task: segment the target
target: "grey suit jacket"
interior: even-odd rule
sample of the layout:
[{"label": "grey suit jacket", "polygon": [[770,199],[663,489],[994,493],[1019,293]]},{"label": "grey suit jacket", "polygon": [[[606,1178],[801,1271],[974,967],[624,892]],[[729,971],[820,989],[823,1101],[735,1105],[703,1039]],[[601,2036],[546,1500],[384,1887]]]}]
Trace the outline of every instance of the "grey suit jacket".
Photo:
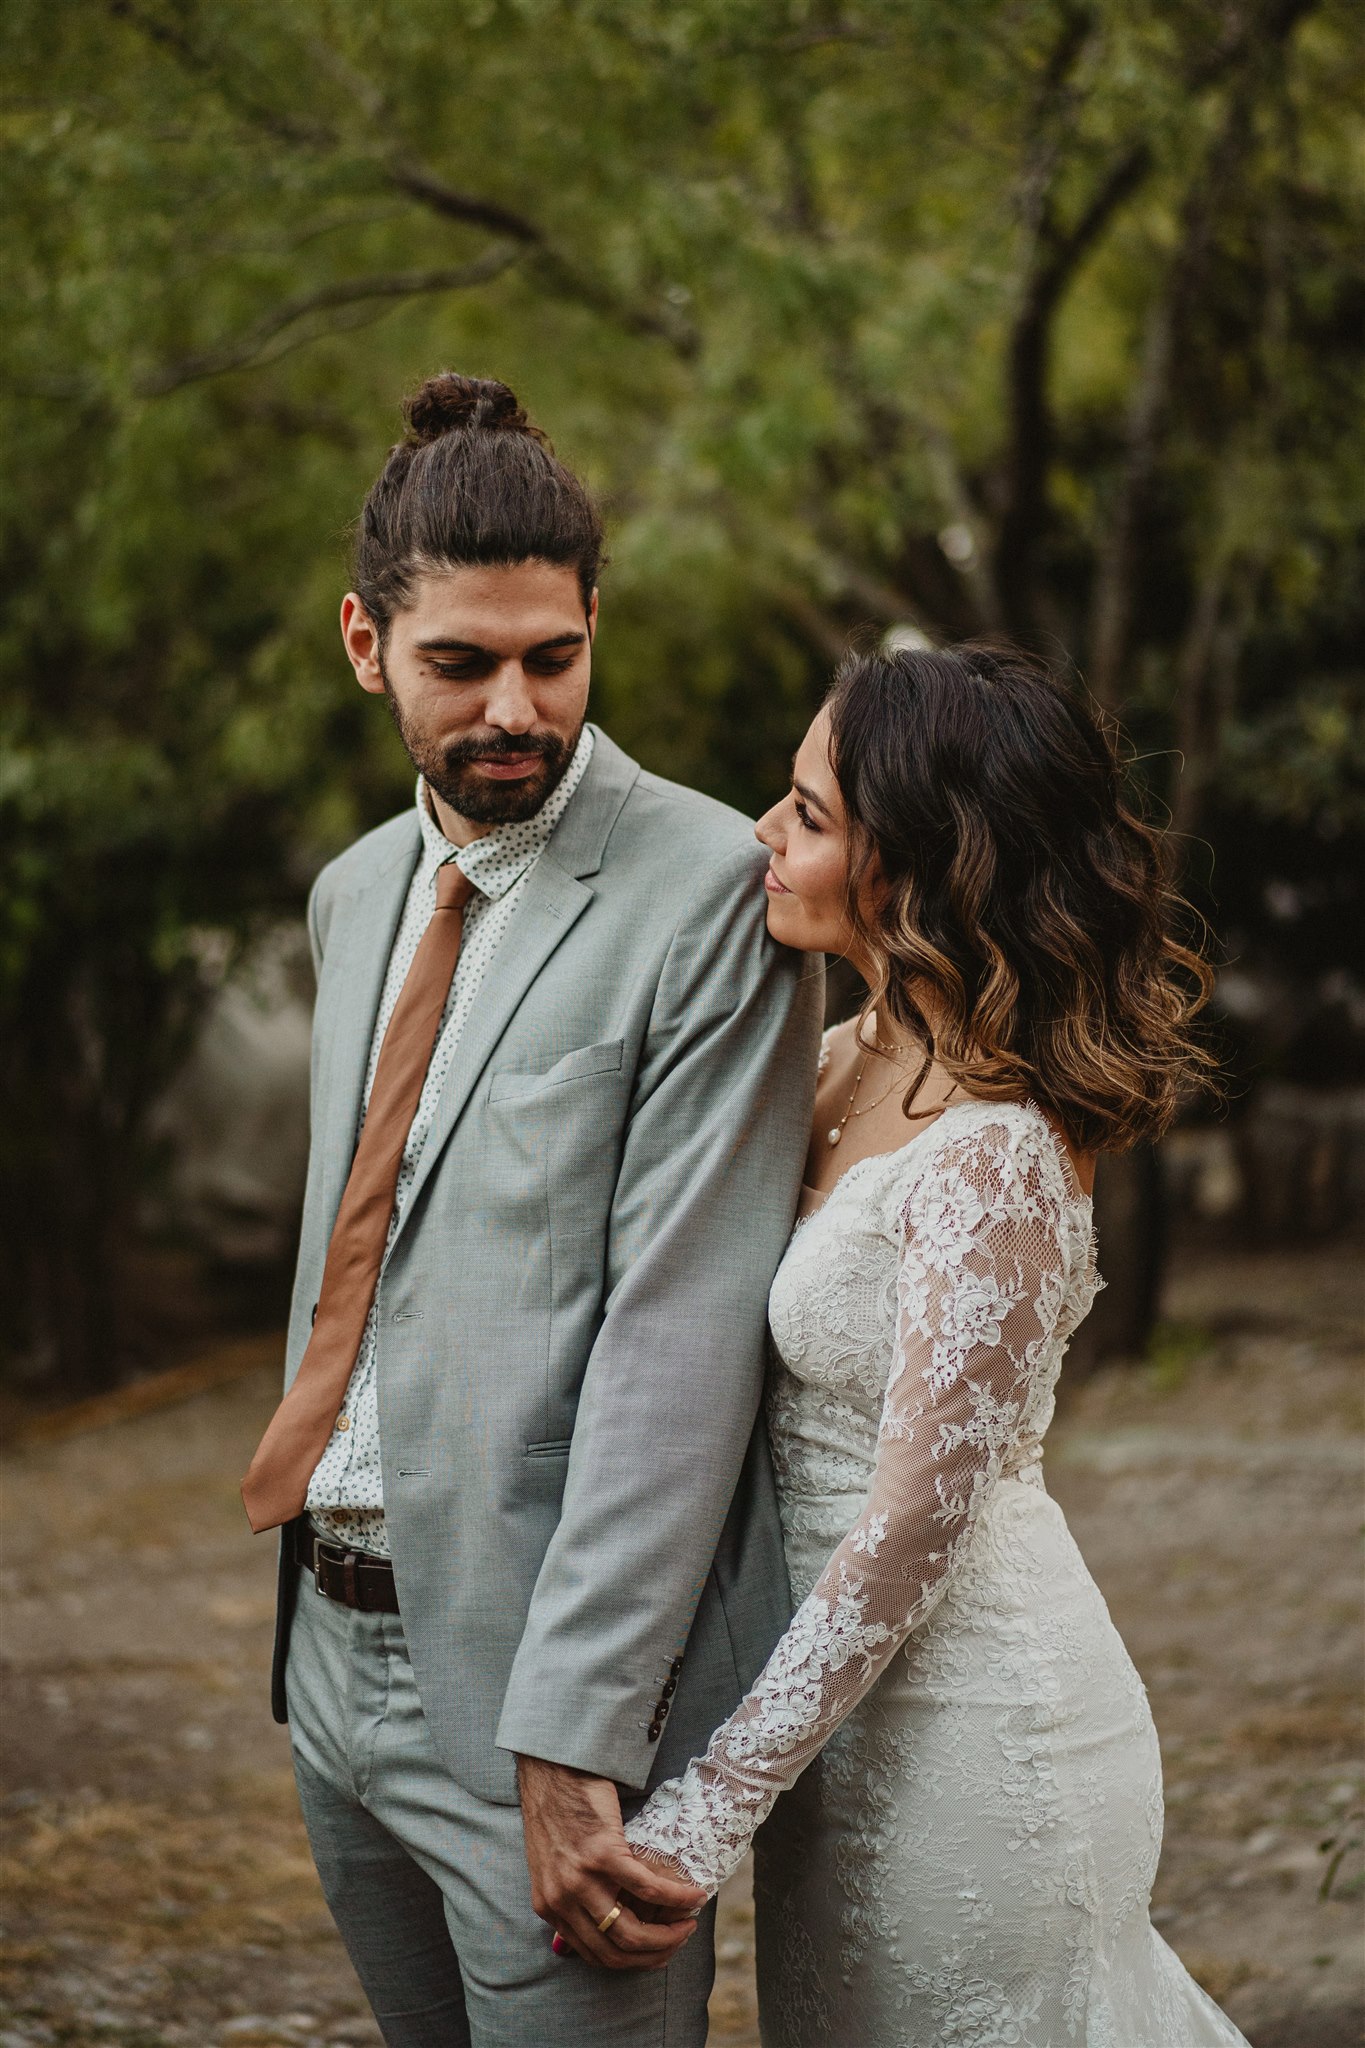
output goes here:
[{"label": "grey suit jacket", "polygon": [[[405,1634],[432,1736],[458,1782],[492,1800],[514,1800],[516,1750],[582,1768],[636,1791],[679,1769],[741,1698],[789,1619],[790,1603],[760,1404],[769,1284],[790,1228],[809,1128],[822,1004],[821,969],[767,938],[762,854],[738,813],[644,772],[599,732],[589,769],[535,869],[468,1019],[378,1289],[377,1377],[386,1517]],[[411,811],[369,834],[321,873],[309,906],[319,984],[313,1043],[312,1145],[288,1348],[286,1385],[305,1349],[327,1245],[352,1157],[364,1071],[388,955],[420,844]],[[285,1718],[284,1661],[298,1571],[282,1569],[274,1705]]]}]

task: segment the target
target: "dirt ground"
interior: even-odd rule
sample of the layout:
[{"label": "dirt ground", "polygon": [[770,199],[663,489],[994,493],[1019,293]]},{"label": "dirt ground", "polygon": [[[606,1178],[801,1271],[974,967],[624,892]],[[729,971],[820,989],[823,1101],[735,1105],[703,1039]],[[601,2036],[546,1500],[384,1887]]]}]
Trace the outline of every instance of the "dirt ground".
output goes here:
[{"label": "dirt ground", "polygon": [[[0,2045],[114,2043],[136,2048],[362,2048],[379,2040],[321,1901],[296,1811],[284,1733],[270,1723],[265,1696],[274,1547],[246,1538],[234,1483],[273,1403],[275,1369],[265,1344],[257,1369],[154,1412],[12,1453],[3,1461],[3,1668],[5,1707]],[[1149,1687],[1165,1757],[1169,1819],[1154,1915],[1168,1939],[1259,2048],[1342,2048],[1361,2039],[1365,1997],[1360,1578],[1362,1253],[1344,1249],[1310,1254],[1186,1259],[1173,1277],[1162,1339],[1149,1367],[1110,1371],[1070,1394],[1049,1444],[1048,1475]],[[751,1917],[742,1876],[725,1897],[711,2040],[754,2048]],[[1319,1891],[1340,1850],[1330,1897]]]}]

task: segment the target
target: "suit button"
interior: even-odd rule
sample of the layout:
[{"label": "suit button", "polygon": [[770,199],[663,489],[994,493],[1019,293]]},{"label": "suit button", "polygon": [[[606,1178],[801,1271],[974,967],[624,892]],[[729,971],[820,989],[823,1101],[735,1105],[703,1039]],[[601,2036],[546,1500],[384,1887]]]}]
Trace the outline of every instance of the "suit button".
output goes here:
[{"label": "suit button", "polygon": [[660,1738],[662,1731],[662,1723],[657,1719],[651,1722],[647,1732],[647,1739],[651,1742],[655,1742]]},{"label": "suit button", "polygon": [[677,1682],[675,1678],[671,1677],[663,1686],[661,1690],[661,1697],[665,1700],[670,1700],[676,1690]]},{"label": "suit button", "polygon": [[670,1710],[670,1705],[668,1699],[661,1699],[655,1710],[655,1719],[660,1722],[666,1718]]},{"label": "suit button", "polygon": [[675,1658],[670,1665],[670,1674],[675,1680],[679,1675],[682,1668],[682,1658]]}]

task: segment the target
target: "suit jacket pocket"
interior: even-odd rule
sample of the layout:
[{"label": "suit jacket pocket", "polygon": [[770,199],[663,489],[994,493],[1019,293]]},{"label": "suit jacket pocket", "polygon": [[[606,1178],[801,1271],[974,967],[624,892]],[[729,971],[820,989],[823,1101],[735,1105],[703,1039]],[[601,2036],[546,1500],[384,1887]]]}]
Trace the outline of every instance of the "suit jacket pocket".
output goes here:
[{"label": "suit jacket pocket", "polygon": [[542,1072],[504,1070],[493,1073],[488,1098],[490,1103],[535,1096],[567,1082],[619,1071],[623,1063],[623,1040],[614,1040],[579,1048],[566,1054],[547,1070]]}]

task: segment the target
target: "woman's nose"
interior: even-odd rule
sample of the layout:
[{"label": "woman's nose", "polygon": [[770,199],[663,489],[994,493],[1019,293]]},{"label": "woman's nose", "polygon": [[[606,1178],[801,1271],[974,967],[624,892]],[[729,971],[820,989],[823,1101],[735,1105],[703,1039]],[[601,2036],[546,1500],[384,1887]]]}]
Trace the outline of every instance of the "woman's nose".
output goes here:
[{"label": "woman's nose", "polygon": [[780,837],[777,827],[780,807],[774,807],[762,816],[757,822],[754,828],[756,840],[772,851],[780,851]]}]

